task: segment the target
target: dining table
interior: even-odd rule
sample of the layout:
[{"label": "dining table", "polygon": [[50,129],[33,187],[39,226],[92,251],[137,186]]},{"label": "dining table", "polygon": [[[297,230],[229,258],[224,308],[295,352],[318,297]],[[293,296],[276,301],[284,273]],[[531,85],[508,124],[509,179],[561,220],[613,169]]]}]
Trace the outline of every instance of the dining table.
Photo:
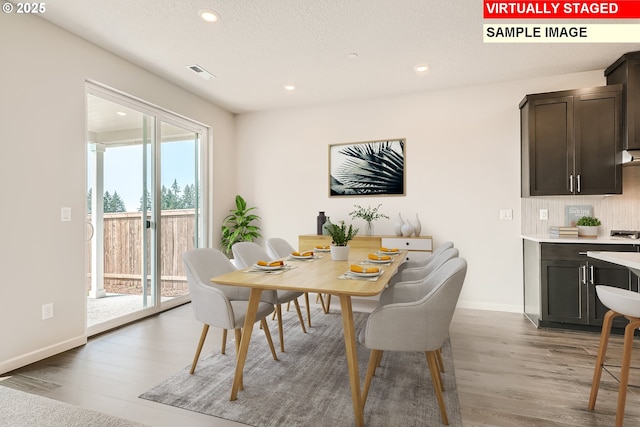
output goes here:
[{"label": "dining table", "polygon": [[[378,252],[381,248],[351,248],[347,261],[333,261],[329,252],[317,252],[305,259],[291,256],[283,258],[284,268],[264,270],[254,266],[213,277],[211,281],[219,284],[251,288],[246,317],[236,363],[236,367],[230,400],[236,400],[243,380],[243,372],[261,295],[264,290],[284,290],[334,295],[339,298],[343,328],[346,359],[349,375],[355,423],[359,427],[364,426],[364,408],[361,394],[360,379],[357,360],[357,347],[353,316],[352,297],[371,297],[380,294],[388,285],[392,277],[406,258],[406,250],[394,251],[387,263],[370,261],[368,255]],[[355,276],[349,272],[352,265],[363,267],[377,267],[382,273],[374,277]]]}]

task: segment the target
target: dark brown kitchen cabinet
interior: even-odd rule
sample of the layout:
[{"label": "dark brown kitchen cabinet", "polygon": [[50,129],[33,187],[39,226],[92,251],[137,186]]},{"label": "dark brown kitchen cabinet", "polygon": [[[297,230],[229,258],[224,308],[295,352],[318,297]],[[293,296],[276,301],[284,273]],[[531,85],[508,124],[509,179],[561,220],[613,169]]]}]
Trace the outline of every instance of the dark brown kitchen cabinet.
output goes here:
[{"label": "dark brown kitchen cabinet", "polygon": [[640,150],[640,52],[631,52],[622,56],[604,71],[607,80],[607,84],[623,84],[623,114],[624,118],[623,131],[623,148],[629,150]]},{"label": "dark brown kitchen cabinet", "polygon": [[600,87],[527,95],[520,104],[521,116],[521,146],[522,196],[617,194],[622,194],[621,152],[622,148],[622,85],[610,85]]},{"label": "dark brown kitchen cabinet", "polygon": [[[628,244],[587,244],[559,243],[540,243],[524,240],[525,314],[537,327],[577,327],[581,328],[600,327],[607,309],[597,297],[595,286],[600,285],[613,286],[638,292],[638,278],[625,267],[587,257],[586,251],[613,251],[636,252],[638,247]],[[624,328],[628,320],[623,318],[616,318],[613,327]]]}]

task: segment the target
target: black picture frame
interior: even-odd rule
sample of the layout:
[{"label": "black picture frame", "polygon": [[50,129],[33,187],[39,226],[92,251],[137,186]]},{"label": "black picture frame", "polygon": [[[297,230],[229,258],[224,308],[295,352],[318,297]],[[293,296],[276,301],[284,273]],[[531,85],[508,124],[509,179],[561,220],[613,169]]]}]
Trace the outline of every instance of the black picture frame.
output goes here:
[{"label": "black picture frame", "polygon": [[376,196],[405,196],[405,156],[406,140],[402,138],[393,139],[329,145],[329,197]]}]

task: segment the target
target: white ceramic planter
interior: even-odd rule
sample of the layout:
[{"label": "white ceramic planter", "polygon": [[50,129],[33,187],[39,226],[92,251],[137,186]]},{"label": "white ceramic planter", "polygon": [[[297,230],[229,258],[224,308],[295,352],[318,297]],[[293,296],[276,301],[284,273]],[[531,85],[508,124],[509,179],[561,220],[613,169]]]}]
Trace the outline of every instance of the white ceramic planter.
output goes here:
[{"label": "white ceramic planter", "polygon": [[330,247],[332,260],[341,261],[343,261],[348,260],[350,245],[342,246],[331,245]]},{"label": "white ceramic planter", "polygon": [[598,233],[598,227],[600,226],[577,226],[578,230],[578,235],[582,237],[597,237]]}]

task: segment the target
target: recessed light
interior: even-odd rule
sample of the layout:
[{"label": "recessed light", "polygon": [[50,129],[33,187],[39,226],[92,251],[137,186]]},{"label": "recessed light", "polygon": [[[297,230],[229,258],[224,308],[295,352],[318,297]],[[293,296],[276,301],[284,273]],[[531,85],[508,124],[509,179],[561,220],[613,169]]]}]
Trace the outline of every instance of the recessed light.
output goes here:
[{"label": "recessed light", "polygon": [[357,53],[353,52],[353,53],[348,54],[348,58],[350,59],[354,59],[358,58],[359,55]]},{"label": "recessed light", "polygon": [[116,112],[117,115],[122,116],[126,116],[127,114],[127,113],[120,111]]},{"label": "recessed light", "polygon": [[199,14],[202,19],[207,22],[214,22],[218,21],[219,17],[218,13],[210,9],[200,10]]},{"label": "recessed light", "polygon": [[293,85],[288,84],[283,86],[285,90],[290,91],[294,91],[296,87]]},{"label": "recessed light", "polygon": [[425,74],[429,72],[430,68],[430,66],[425,64],[419,64],[414,67],[414,72],[415,70],[416,74]]}]

